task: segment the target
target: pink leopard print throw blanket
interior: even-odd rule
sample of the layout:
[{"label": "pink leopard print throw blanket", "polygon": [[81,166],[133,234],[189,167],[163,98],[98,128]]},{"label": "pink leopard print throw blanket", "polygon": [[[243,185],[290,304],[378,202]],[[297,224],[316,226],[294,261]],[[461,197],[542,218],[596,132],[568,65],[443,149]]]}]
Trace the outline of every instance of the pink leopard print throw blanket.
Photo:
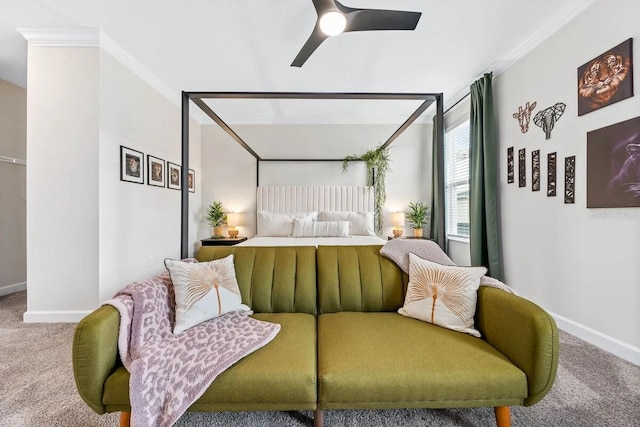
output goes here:
[{"label": "pink leopard print throw blanket", "polygon": [[129,284],[106,303],[117,308],[121,316],[118,347],[123,364],[130,374],[130,400],[133,424],[137,427],[152,427],[170,426],[180,418],[192,403],[202,395],[217,376],[238,361],[273,340],[280,330],[280,325],[259,321],[250,317],[251,312],[232,312],[200,324],[177,335],[172,333],[175,314],[173,285],[167,272],[144,281]]}]

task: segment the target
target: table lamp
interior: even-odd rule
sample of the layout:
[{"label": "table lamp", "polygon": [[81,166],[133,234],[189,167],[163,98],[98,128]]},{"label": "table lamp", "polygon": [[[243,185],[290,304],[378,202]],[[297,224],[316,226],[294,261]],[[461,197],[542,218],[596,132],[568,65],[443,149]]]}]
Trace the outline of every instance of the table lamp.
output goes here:
[{"label": "table lamp", "polygon": [[392,213],[391,217],[393,228],[393,234],[395,238],[402,236],[403,232],[403,228],[405,224],[405,216],[404,212],[394,212],[396,213]]},{"label": "table lamp", "polygon": [[227,219],[228,233],[230,238],[236,238],[238,235],[238,230],[235,228],[239,225],[240,221],[240,214],[235,212],[230,212],[228,213],[227,214]]}]

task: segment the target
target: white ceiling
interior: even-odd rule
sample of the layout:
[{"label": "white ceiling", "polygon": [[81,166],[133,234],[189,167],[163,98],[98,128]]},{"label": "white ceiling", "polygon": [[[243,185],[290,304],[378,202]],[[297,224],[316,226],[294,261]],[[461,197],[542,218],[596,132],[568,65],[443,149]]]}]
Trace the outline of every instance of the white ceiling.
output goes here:
[{"label": "white ceiling", "polygon": [[[422,16],[415,31],[378,31],[345,33],[326,40],[300,69],[289,66],[315,26],[316,14],[311,0],[189,0],[0,0],[0,78],[26,88],[26,42],[15,28],[98,28],[147,69],[174,94],[177,102],[181,91],[376,92],[444,93],[446,108],[466,93],[471,82],[489,70],[499,73],[596,0],[343,0],[344,5],[352,7],[422,11]],[[303,123],[307,122],[400,123],[415,108],[416,102],[378,101],[373,103],[300,101],[293,102],[275,101],[211,101],[210,105],[229,123]]]}]

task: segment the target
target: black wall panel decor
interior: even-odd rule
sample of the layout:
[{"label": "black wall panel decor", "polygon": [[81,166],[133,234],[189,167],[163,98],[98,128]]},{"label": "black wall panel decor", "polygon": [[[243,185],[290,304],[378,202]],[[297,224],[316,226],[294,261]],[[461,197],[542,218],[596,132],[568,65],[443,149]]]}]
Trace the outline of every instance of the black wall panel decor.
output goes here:
[{"label": "black wall panel decor", "polygon": [[519,171],[519,187],[526,187],[526,148],[525,150],[524,148],[519,150],[519,165],[518,163]]},{"label": "black wall panel decor", "polygon": [[547,196],[550,197],[556,196],[556,187],[557,165],[557,154],[558,153],[554,152],[547,155]]},{"label": "black wall panel decor", "polygon": [[565,191],[564,204],[571,204],[575,203],[575,156],[572,156],[565,158]]},{"label": "black wall panel decor", "polygon": [[507,150],[507,182],[510,183],[514,183],[514,147],[509,147]]},{"label": "black wall panel decor", "polygon": [[532,152],[532,191],[540,191],[540,150],[536,150]]}]

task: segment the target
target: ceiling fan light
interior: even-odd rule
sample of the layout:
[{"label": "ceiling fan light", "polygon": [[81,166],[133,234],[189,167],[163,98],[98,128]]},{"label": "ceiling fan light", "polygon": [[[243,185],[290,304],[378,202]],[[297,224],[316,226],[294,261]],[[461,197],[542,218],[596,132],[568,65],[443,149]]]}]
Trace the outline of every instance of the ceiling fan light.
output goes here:
[{"label": "ceiling fan light", "polygon": [[334,36],[339,34],[343,32],[346,26],[346,20],[345,16],[341,13],[336,11],[329,11],[322,16],[319,21],[319,25],[322,32],[328,36]]}]

